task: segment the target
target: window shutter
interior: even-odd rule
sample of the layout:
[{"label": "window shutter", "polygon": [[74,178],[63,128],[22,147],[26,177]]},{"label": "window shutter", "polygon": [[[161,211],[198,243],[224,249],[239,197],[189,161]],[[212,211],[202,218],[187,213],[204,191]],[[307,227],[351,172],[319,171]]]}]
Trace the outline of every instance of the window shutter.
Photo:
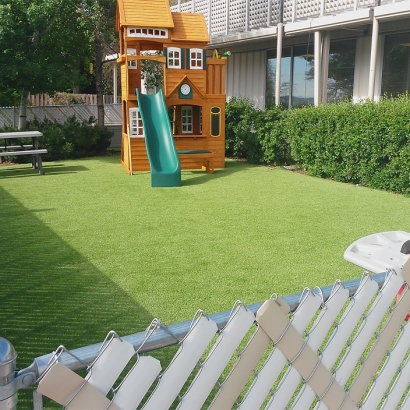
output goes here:
[{"label": "window shutter", "polygon": [[184,69],[185,67],[185,49],[180,48],[182,49],[180,49],[181,61],[181,69]]},{"label": "window shutter", "polygon": [[190,69],[191,55],[191,51],[189,48],[185,50],[186,54],[186,67],[184,68]]},{"label": "window shutter", "polygon": [[181,48],[180,51],[181,49],[181,68],[185,68],[185,49]]},{"label": "window shutter", "polygon": [[206,50],[203,50],[202,61],[202,67],[205,71],[206,69]]},{"label": "window shutter", "polygon": [[164,47],[163,51],[164,55],[166,58],[166,68],[168,68],[168,51],[167,47]]}]

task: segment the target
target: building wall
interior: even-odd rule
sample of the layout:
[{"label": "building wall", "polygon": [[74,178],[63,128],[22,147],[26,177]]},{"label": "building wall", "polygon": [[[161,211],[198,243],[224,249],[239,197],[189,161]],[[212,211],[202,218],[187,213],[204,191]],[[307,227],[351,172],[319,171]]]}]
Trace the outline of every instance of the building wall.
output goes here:
[{"label": "building wall", "polygon": [[226,75],[226,91],[227,99],[234,97],[245,97],[251,99],[255,104],[257,108],[263,109],[265,105],[266,79],[266,67],[267,55],[266,50],[233,53],[227,58]]}]

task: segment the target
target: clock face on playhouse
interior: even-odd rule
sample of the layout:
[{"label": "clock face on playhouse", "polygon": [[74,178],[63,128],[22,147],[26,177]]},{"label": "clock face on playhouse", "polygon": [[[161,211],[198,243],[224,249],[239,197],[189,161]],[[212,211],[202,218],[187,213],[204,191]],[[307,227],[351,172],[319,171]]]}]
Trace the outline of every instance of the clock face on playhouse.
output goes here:
[{"label": "clock face on playhouse", "polygon": [[179,97],[182,98],[192,98],[192,90],[189,84],[185,83],[184,83],[180,86],[179,91]]}]

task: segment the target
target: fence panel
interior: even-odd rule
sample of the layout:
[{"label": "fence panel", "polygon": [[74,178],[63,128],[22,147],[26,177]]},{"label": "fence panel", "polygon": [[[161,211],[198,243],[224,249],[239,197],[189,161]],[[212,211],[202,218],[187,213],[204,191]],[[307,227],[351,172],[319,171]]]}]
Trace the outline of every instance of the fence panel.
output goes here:
[{"label": "fence panel", "polygon": [[[55,105],[52,97],[47,94],[38,94],[36,95],[29,95],[29,99],[30,103],[34,106],[42,106]],[[81,98],[85,104],[89,104],[96,105],[97,103],[97,94],[70,94],[70,96]],[[121,96],[117,96],[117,101],[114,101],[115,99],[113,95],[104,95],[103,100],[104,104],[114,104],[121,103]]]},{"label": "fence panel", "polygon": [[[401,379],[406,365],[400,366],[407,358],[410,341],[407,336],[409,325],[403,320],[410,308],[410,293],[407,288],[395,304],[395,296],[402,285],[410,281],[410,259],[401,268],[371,277],[367,272],[354,286],[354,293],[350,283],[343,284],[338,280],[332,287],[303,291],[298,297],[300,301],[295,311],[285,300],[293,301],[292,297],[280,299],[270,299],[261,305],[246,307],[238,301],[222,325],[203,313],[191,322],[186,335],[179,339],[180,347],[169,367],[159,374],[159,363],[152,359],[152,371],[141,365],[141,374],[136,374],[137,365],[125,377],[140,378],[149,373],[154,390],[142,408],[168,408],[173,402],[180,408],[201,408],[205,402],[210,409],[237,407],[242,408],[259,407],[264,401],[267,408],[309,408],[315,399],[319,408],[338,408],[347,409],[382,405],[393,402],[400,408],[404,408],[406,388],[405,383],[391,383]],[[103,390],[97,385],[94,391],[89,380],[94,368],[100,366],[108,345],[104,342],[95,362],[90,366],[83,382],[67,367],[56,358],[43,373],[38,390],[68,408],[73,399],[78,406],[81,397],[97,397],[107,407],[105,394],[114,382],[114,378]],[[137,364],[143,345],[155,336],[159,321],[150,325],[139,348],[125,341],[127,337],[115,341],[121,347],[120,340],[135,349]],[[142,397],[131,383],[119,385],[125,403],[140,401]],[[55,395],[55,379],[62,377],[72,379],[77,387],[66,392],[62,391]],[[110,409],[125,409],[118,397],[114,394]],[[265,372],[276,375],[266,386]],[[218,328],[219,338],[212,338]]]},{"label": "fence panel", "polygon": [[[62,123],[70,116],[74,116],[80,121],[88,121],[91,117],[98,118],[97,105],[87,104],[77,104],[75,105],[67,105],[55,106],[51,105],[47,106],[33,106],[27,107],[27,120],[30,121],[36,119],[42,122],[45,118],[51,121]],[[0,127],[18,127],[19,111],[18,107],[10,107],[8,108],[0,108]],[[121,124],[122,120],[122,109],[121,104],[108,104],[104,106],[105,116],[105,125],[116,124]]]}]

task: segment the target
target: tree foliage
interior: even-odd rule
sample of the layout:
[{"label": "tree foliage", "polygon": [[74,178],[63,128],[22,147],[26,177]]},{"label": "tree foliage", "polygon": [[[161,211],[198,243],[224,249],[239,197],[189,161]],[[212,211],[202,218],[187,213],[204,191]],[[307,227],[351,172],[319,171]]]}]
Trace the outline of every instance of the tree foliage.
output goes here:
[{"label": "tree foliage", "polygon": [[90,53],[89,42],[89,33],[82,17],[81,1],[74,0],[0,0],[0,65],[2,69],[0,73],[0,90],[26,90],[32,93],[48,93],[52,94],[57,90],[63,90],[72,87],[78,76],[81,66]]}]

